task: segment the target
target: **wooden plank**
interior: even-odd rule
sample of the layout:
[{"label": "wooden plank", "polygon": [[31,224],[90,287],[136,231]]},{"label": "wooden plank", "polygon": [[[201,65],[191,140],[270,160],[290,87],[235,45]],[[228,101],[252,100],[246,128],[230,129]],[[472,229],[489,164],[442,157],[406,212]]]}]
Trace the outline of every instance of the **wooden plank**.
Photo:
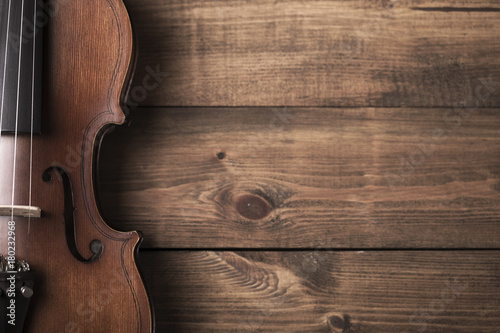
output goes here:
[{"label": "wooden plank", "polygon": [[145,235],[145,247],[176,248],[499,248],[500,242],[500,113],[493,109],[479,109],[474,112],[464,109],[411,109],[247,108],[184,108],[180,109],[142,109],[132,112],[130,126],[118,128],[104,140],[101,162],[100,194],[106,219],[113,227],[124,230],[142,230]]},{"label": "wooden plank", "polygon": [[[303,0],[271,1],[228,0],[220,1],[196,0],[190,1],[128,0],[127,4],[138,35],[139,56],[136,75],[132,91],[131,105],[164,106],[371,106],[423,107],[451,106],[473,93],[479,79],[491,76],[493,81],[500,82],[500,40],[497,35],[500,28],[500,5],[494,0],[457,0],[453,1],[415,0],[394,1],[390,0],[369,1],[365,0]],[[486,106],[500,107],[500,98],[488,99]]]},{"label": "wooden plank", "polygon": [[324,251],[302,252],[162,252],[142,252],[141,258],[155,306],[158,332],[353,332],[385,333],[389,332],[410,333],[422,332],[431,333],[468,333],[472,332],[497,333],[500,326],[500,252],[495,251],[357,252],[334,252]]}]

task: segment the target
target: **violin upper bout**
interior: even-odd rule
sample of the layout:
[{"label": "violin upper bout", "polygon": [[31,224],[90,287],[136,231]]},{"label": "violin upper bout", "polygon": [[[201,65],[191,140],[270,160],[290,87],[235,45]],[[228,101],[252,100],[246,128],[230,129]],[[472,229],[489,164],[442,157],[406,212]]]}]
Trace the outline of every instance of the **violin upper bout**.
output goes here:
[{"label": "violin upper bout", "polygon": [[48,29],[48,47],[45,55],[48,60],[47,69],[44,73],[53,84],[49,85],[71,93],[48,92],[50,96],[50,104],[64,106],[81,119],[81,122],[73,122],[80,125],[87,120],[87,126],[92,127],[88,134],[94,134],[107,123],[123,123],[124,115],[120,107],[120,99],[127,76],[130,68],[133,44],[132,31],[129,17],[122,0],[74,0],[61,2],[56,13],[51,19]]},{"label": "violin upper bout", "polygon": [[116,30],[118,39],[116,59],[116,70],[113,74],[113,79],[110,83],[109,110],[114,116],[112,123],[121,124],[125,121],[125,115],[122,109],[121,104],[125,105],[123,100],[126,96],[133,72],[132,60],[133,48],[133,35],[130,20],[126,9],[122,0],[105,0],[108,2],[113,15],[109,16],[116,21],[112,24]]},{"label": "violin upper bout", "polygon": [[117,114],[120,119],[115,122],[121,124],[125,119],[125,114],[121,106],[125,104],[134,70],[135,70],[135,65],[133,57],[134,52],[133,34],[130,19],[127,11],[122,0],[106,0],[108,1],[116,3],[117,15],[117,22],[121,23],[118,30],[120,37],[120,44],[122,52],[118,56],[122,59],[124,68],[121,68],[117,82],[118,86],[112,101],[110,101],[111,110],[113,114]]}]

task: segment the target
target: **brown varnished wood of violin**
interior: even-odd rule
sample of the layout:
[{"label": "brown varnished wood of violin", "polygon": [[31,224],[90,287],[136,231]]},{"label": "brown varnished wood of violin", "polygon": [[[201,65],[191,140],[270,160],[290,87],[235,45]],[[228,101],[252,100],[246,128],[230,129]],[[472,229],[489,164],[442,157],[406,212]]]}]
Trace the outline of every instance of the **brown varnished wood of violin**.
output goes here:
[{"label": "brown varnished wood of violin", "polygon": [[120,105],[129,78],[133,49],[131,24],[122,0],[0,0],[0,98],[1,103],[0,170],[0,305],[0,332],[15,333],[21,332],[52,333],[122,332],[140,333],[153,331],[153,316],[148,296],[136,264],[136,256],[141,237],[137,232],[117,232],[106,225],[99,212],[95,192],[96,157],[101,135],[109,125],[123,123],[125,117]]}]

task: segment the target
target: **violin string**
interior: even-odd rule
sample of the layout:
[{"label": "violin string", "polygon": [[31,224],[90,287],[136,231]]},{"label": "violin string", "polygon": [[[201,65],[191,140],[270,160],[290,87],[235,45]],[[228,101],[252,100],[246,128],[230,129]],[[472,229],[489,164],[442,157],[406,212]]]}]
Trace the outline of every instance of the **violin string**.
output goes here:
[{"label": "violin string", "polygon": [[[30,146],[30,170],[29,193],[29,207],[31,212],[32,204],[32,191],[33,169],[33,143],[34,121],[34,114],[35,92],[35,75],[36,53],[36,33],[37,35],[36,26],[37,0],[34,1],[33,28],[33,38],[32,69],[32,94],[31,113]],[[28,217],[27,239],[26,241],[27,245],[26,252],[26,263],[28,263],[29,253],[30,233],[31,217],[31,213]]]},{"label": "violin string", "polygon": [[3,69],[2,88],[2,92],[0,110],[0,138],[1,140],[3,122],[4,104],[5,88],[6,80],[7,64],[8,50],[9,30],[10,26],[11,8],[11,4],[12,0],[9,0],[8,6],[6,31],[7,31],[5,39],[5,48]]},{"label": "violin string", "polygon": [[[35,68],[36,46],[36,9],[37,1],[35,0],[34,3],[34,10],[33,19],[34,25],[33,38],[32,69],[32,83],[31,118],[30,141],[30,165],[29,198],[29,207],[31,212],[32,204],[32,190],[33,168],[33,144],[34,118],[35,86]],[[28,217],[28,222],[26,246],[26,262],[28,262],[29,254],[30,231],[31,219],[31,214]]]},{"label": "violin string", "polygon": [[23,28],[24,10],[24,5],[25,1],[23,0],[21,2],[22,9],[21,7],[21,21],[20,25],[19,48],[17,82],[17,89],[16,112],[15,122],[14,141],[13,168],[12,193],[12,202],[11,217],[11,221],[14,221],[14,215],[15,193],[16,167],[17,152],[18,130],[19,111],[20,97],[20,79],[21,71],[22,49]]}]

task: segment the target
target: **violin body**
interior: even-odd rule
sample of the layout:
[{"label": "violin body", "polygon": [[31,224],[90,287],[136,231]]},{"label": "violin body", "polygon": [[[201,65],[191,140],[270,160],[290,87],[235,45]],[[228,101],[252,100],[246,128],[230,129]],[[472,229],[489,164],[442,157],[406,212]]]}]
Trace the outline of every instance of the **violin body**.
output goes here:
[{"label": "violin body", "polygon": [[[94,189],[97,150],[100,137],[107,125],[123,123],[125,116],[119,104],[128,78],[132,54],[132,33],[129,18],[122,0],[52,0],[44,5],[49,20],[43,28],[43,57],[41,134],[21,135],[3,134],[0,138],[0,186],[0,205],[10,205],[11,199],[16,206],[34,205],[40,209],[41,217],[15,217],[15,254],[17,258],[26,258],[34,277],[33,292],[24,324],[23,332],[77,333],[100,332],[141,333],[153,331],[153,315],[143,281],[136,266],[136,254],[141,238],[137,232],[118,232],[107,226],[99,212]],[[0,216],[0,254],[7,256],[12,246],[8,236],[10,216]]]}]

